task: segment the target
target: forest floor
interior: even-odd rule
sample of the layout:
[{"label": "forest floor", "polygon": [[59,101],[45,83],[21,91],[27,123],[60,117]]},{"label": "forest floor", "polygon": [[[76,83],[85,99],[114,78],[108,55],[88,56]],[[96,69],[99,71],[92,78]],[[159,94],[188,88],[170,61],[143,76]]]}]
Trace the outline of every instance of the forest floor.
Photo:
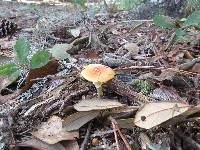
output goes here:
[{"label": "forest floor", "polygon": [[[18,80],[7,87],[3,87],[7,78],[1,76],[0,85],[0,149],[52,150],[101,149],[109,150],[118,149],[122,150],[129,149],[151,149],[155,150],[160,149],[195,150],[200,149],[200,118],[199,84],[200,62],[199,55],[200,43],[196,42],[200,38],[199,34],[188,34],[189,41],[175,41],[171,38],[174,31],[161,28],[154,25],[152,20],[134,20],[128,12],[123,11],[114,13],[103,11],[90,18],[72,6],[56,6],[45,4],[38,5],[34,4],[23,4],[12,2],[0,2],[0,20],[5,18],[18,25],[17,31],[10,37],[0,38],[0,63],[16,62],[13,50],[17,37],[21,36],[27,38],[31,45],[29,58],[41,48],[49,51],[53,48],[59,50],[63,50],[63,54],[69,54],[67,58],[59,61],[52,57],[48,64],[38,69],[30,70],[26,68]],[[81,77],[81,71],[87,64],[101,64],[111,67],[115,72],[115,77],[103,85],[103,98],[98,98],[93,84]],[[199,33],[199,25],[194,30]]]}]

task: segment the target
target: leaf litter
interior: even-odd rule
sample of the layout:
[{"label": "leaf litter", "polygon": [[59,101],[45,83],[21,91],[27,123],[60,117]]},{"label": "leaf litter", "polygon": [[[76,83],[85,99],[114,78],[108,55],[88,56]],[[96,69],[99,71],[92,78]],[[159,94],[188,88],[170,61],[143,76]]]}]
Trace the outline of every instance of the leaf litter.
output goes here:
[{"label": "leaf litter", "polygon": [[[84,15],[78,10],[68,11],[64,8],[59,6],[51,7],[45,7],[38,5],[32,6],[20,4],[18,8],[10,2],[5,2],[11,12],[17,12],[13,20],[21,29],[11,37],[10,41],[2,39],[0,43],[2,51],[0,55],[13,56],[13,44],[19,36],[24,37],[30,42],[30,57],[38,52],[41,47],[50,52],[53,56],[46,55],[50,60],[40,64],[32,59],[30,72],[21,75],[9,82],[4,87],[5,77],[0,82],[1,95],[0,100],[0,119],[7,120],[8,124],[0,127],[0,132],[4,136],[0,141],[2,146],[2,140],[8,145],[13,145],[17,147],[30,147],[38,149],[116,149],[119,144],[122,148],[139,147],[147,149],[173,148],[179,146],[181,140],[184,149],[198,148],[200,142],[199,133],[199,64],[199,50],[198,43],[181,41],[171,44],[171,30],[159,28],[154,24],[171,29],[175,26],[172,19],[161,16],[154,17],[156,21],[148,20],[138,24],[138,20],[131,20],[126,12],[111,13],[102,20],[101,15],[92,19]],[[83,79],[80,75],[81,70],[87,65],[96,63],[106,65],[113,68],[116,73],[114,79],[102,85],[104,95],[102,99],[97,98],[93,84]],[[198,18],[198,12],[189,17],[183,26],[188,27],[192,24],[198,26],[199,20],[192,22],[192,18]],[[19,51],[17,57],[22,65],[26,60],[27,52]],[[8,61],[16,63],[10,56]],[[5,136],[9,133],[17,137]],[[34,67],[39,65],[44,66],[40,68]],[[135,81],[141,84],[131,84]],[[198,36],[186,35],[193,38]],[[31,136],[29,140],[24,137]],[[13,17],[9,14],[6,18]],[[146,86],[140,86],[143,82]],[[16,84],[20,85],[16,90]],[[186,134],[189,138],[183,138]]]}]

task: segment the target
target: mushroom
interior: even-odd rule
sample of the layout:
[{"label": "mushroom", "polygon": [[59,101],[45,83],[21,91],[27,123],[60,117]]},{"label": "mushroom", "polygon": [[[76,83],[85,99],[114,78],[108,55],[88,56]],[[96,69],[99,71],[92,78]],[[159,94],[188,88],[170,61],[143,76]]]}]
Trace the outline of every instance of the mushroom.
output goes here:
[{"label": "mushroom", "polygon": [[104,65],[98,64],[90,64],[84,67],[86,68],[83,71],[82,69],[81,75],[87,80],[91,82],[93,82],[93,83],[95,86],[97,90],[98,97],[101,97],[103,94],[102,88],[102,84],[108,81],[109,80],[110,80],[114,77],[115,73],[110,67]]}]

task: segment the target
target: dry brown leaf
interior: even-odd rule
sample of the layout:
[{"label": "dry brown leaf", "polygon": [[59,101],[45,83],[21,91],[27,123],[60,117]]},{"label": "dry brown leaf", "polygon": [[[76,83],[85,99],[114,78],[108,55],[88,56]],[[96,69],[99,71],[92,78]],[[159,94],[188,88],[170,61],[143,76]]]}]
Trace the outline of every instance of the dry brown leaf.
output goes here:
[{"label": "dry brown leaf", "polygon": [[86,112],[78,112],[71,115],[65,118],[63,122],[63,128],[65,128],[65,130],[70,131],[79,129],[79,128],[85,124],[99,115],[100,111],[90,111]]},{"label": "dry brown leaf", "polygon": [[116,101],[107,99],[103,99],[93,98],[94,99],[89,99],[83,100],[78,103],[74,105],[74,108],[78,111],[85,111],[98,110],[102,110],[107,109],[120,107],[124,106],[124,105]]},{"label": "dry brown leaf", "polygon": [[62,127],[62,119],[56,116],[52,116],[47,122],[44,122],[38,130],[38,131],[32,133],[32,135],[33,135],[43,141],[49,144],[54,144],[60,141],[65,140],[73,140],[77,137],[79,137],[79,135],[78,131],[68,132]]},{"label": "dry brown leaf", "polygon": [[136,125],[142,128],[149,129],[162,123],[174,117],[184,113],[185,112],[190,108],[191,108],[191,106],[186,104],[173,102],[154,102],[152,103],[148,103],[144,105],[141,109],[139,109],[135,116],[135,120],[134,121],[135,125]]},{"label": "dry brown leaf", "polygon": [[27,140],[29,141],[25,141],[21,143],[19,143],[19,146],[22,147],[30,148],[40,150],[67,150],[59,143],[53,144],[49,144],[44,142],[39,139],[32,137],[34,138]]},{"label": "dry brown leaf", "polygon": [[33,69],[32,68],[29,72],[26,78],[25,86],[22,88],[22,92],[24,92],[30,88],[33,84],[33,83],[37,81],[32,80],[38,78],[42,78],[48,75],[51,75],[57,73],[57,69],[59,65],[57,61],[55,59],[51,59],[46,65],[40,68]]}]

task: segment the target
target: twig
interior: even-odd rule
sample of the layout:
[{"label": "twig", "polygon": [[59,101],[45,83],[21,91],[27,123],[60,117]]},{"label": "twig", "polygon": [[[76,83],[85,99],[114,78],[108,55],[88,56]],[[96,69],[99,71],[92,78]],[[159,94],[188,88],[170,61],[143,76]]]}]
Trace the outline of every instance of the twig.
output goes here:
[{"label": "twig", "polygon": [[112,126],[114,133],[116,144],[117,150],[120,150],[119,144],[117,136],[116,127],[115,123],[111,120]]},{"label": "twig", "polygon": [[116,124],[115,127],[116,127],[118,131],[120,136],[125,144],[126,148],[129,150],[131,150],[131,148],[125,137],[124,137],[119,128]]},{"label": "twig", "polygon": [[89,137],[92,125],[92,122],[90,122],[90,125],[89,123],[88,128],[83,142],[82,142],[80,150],[85,150],[86,146],[88,142]]}]

